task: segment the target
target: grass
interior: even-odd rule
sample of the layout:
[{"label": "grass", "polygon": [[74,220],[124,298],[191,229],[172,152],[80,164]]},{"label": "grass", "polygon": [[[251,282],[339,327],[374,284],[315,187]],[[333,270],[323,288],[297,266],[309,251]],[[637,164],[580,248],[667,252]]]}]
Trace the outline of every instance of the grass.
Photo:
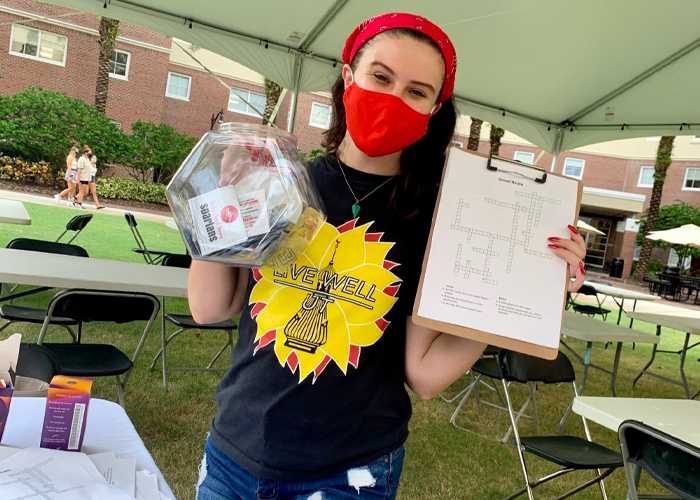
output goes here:
[{"label": "grass", "polygon": [[[404,500],[453,499],[501,499],[522,486],[522,478],[515,448],[498,442],[508,427],[508,416],[504,412],[483,407],[480,415],[472,402],[465,404],[457,422],[475,432],[463,432],[451,426],[448,421],[456,405],[450,405],[437,398],[427,403],[414,399],[414,412],[399,498]],[[126,390],[127,411],[136,428],[179,500],[192,499],[205,436],[216,410],[214,394],[220,373],[173,373],[169,375],[169,392],[163,390],[159,371],[149,372],[148,367],[159,346],[159,336],[155,330],[150,336]],[[133,240],[124,218],[98,213],[74,243],[84,246],[92,257],[136,261],[142,258],[131,251]],[[617,385],[618,395],[654,398],[683,398],[683,389],[649,377],[643,377],[633,393],[630,382],[650,357],[651,345],[637,344],[635,351],[627,343],[623,349]],[[19,236],[55,239],[75,210],[25,204],[34,221],[31,226],[0,225],[0,246]],[[225,332],[207,332],[197,335],[193,332],[185,334],[173,342],[168,352],[171,364],[204,366],[225,341]],[[541,386],[537,394],[542,434],[552,434],[572,396],[570,386]],[[133,352],[141,332],[141,325],[110,326],[93,324],[85,327],[85,338],[115,344],[128,353]],[[139,228],[147,244],[158,249],[179,252],[183,250],[178,233],[158,223],[139,222]],[[552,498],[592,476],[585,473],[578,473],[541,487],[538,498]],[[585,394],[609,396],[609,378],[601,372],[590,369]],[[605,482],[610,499],[623,499],[627,490],[624,472],[619,469]],[[678,377],[678,355],[659,354],[654,369],[674,378]],[[116,392],[112,379],[96,379],[93,397],[114,400]],[[614,348],[594,344],[593,363],[606,367],[612,367]],[[617,449],[616,434],[592,423],[591,430],[595,441]],[[692,389],[700,386],[700,373],[695,352],[686,361],[686,372]],[[662,349],[681,349],[683,334],[663,329]],[[554,470],[549,463],[528,456],[531,475],[538,476]],[[24,298],[18,303],[40,307],[46,304],[52,291]],[[20,331],[28,342],[36,339],[38,326],[17,325],[8,332]],[[583,436],[580,419],[574,413],[567,422],[566,432]],[[183,312],[187,310],[186,300],[167,299],[167,311]],[[445,391],[446,396],[454,395],[470,381],[466,376]],[[591,488],[574,497],[580,499],[599,499],[598,489]],[[655,326],[636,320],[633,328],[650,333],[655,333]],[[517,405],[527,396],[524,388],[516,387],[511,390]],[[531,421],[522,421],[520,429],[525,436],[535,431]],[[56,328],[49,336],[54,340],[69,340],[66,333]],[[585,343],[570,339],[570,345],[582,353]],[[615,310],[608,318],[609,322],[618,320]],[[642,488],[655,489],[643,479]],[[221,359],[218,364],[224,368],[229,360]],[[574,362],[578,374],[581,365]]]}]

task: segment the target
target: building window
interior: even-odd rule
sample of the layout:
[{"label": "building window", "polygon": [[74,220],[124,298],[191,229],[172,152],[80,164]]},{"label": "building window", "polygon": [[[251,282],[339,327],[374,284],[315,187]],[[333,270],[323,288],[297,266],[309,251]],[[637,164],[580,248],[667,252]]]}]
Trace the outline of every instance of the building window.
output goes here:
[{"label": "building window", "polygon": [[131,54],[128,52],[114,49],[109,63],[109,76],[119,79],[128,80],[128,76]]},{"label": "building window", "polygon": [[658,142],[661,140],[661,136],[649,136],[651,137],[647,137],[647,141],[652,142]]},{"label": "building window", "polygon": [[12,25],[10,53],[19,56],[51,63],[59,65],[65,65],[65,60],[67,44],[67,37],[26,27],[19,25]]},{"label": "building window", "polygon": [[574,177],[572,178],[582,179],[583,172],[585,164],[585,161],[581,159],[570,158],[566,158],[563,173],[565,176]]},{"label": "building window", "polygon": [[122,128],[122,126],[120,122],[114,120],[110,120],[110,123],[116,127],[117,128],[121,130]]},{"label": "building window", "polygon": [[653,187],[654,183],[654,171],[655,173],[654,167],[646,166],[641,166],[640,173],[638,183],[638,187]]},{"label": "building window", "polygon": [[166,91],[166,96],[173,98],[189,101],[190,94],[191,80],[190,76],[169,72],[168,75],[168,79]]},{"label": "building window", "polygon": [[266,95],[238,88],[231,87],[229,99],[228,110],[235,112],[258,117],[262,116],[266,105]]},{"label": "building window", "polygon": [[452,146],[455,146],[459,148],[463,148],[463,142],[461,141],[454,141],[454,140],[450,142],[451,147]]},{"label": "building window", "polygon": [[634,250],[633,255],[633,261],[638,261],[640,256],[642,247],[641,245],[637,245]]},{"label": "building window", "polygon": [[684,190],[700,190],[700,168],[687,168],[684,182],[683,187]]},{"label": "building window", "polygon": [[514,155],[514,160],[519,161],[526,164],[532,165],[534,161],[534,153],[530,152],[526,152],[516,151]]},{"label": "building window", "polygon": [[309,125],[314,127],[321,128],[325,130],[329,128],[330,124],[331,114],[331,109],[330,105],[328,105],[316,102],[312,103]]}]

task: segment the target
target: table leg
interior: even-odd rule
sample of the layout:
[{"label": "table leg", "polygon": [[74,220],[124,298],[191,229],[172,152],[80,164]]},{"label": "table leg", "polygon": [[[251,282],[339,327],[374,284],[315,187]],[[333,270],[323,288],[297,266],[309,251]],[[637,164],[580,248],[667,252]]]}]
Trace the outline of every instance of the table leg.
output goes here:
[{"label": "table leg", "polygon": [[[655,358],[656,353],[658,348],[658,343],[653,345],[652,353],[650,359],[634,379],[632,385],[633,389],[640,378],[644,375],[646,371],[652,364]],[[661,326],[657,324],[657,329],[656,333],[657,337],[661,337]]]},{"label": "table leg", "polygon": [[616,390],[616,380],[619,364],[623,342],[618,342],[617,344],[614,361],[611,377],[611,392],[613,397],[617,397]]},{"label": "table leg", "polygon": [[[585,387],[587,377],[588,369],[590,364],[592,349],[592,342],[587,342],[584,356],[583,361],[583,366],[581,380],[578,390],[578,395],[583,395]],[[564,415],[561,420],[558,426],[558,434],[562,435],[564,426],[568,417],[572,410],[573,404],[573,398],[571,402],[567,408]]]},{"label": "table leg", "polygon": [[[633,303],[633,313],[636,309],[637,300],[635,299]],[[632,327],[634,320],[633,318],[630,318],[630,321],[629,328],[633,328]]]},{"label": "table leg", "polygon": [[616,324],[619,325],[621,320],[621,316],[623,311],[624,303],[625,298],[621,298],[621,302],[617,305],[619,305],[618,319]]},{"label": "table leg", "polygon": [[690,392],[686,377],[684,371],[684,365],[688,348],[690,333],[686,333],[683,349],[681,353],[680,366],[680,373],[682,381],[682,386],[685,390],[687,399],[691,399]]}]

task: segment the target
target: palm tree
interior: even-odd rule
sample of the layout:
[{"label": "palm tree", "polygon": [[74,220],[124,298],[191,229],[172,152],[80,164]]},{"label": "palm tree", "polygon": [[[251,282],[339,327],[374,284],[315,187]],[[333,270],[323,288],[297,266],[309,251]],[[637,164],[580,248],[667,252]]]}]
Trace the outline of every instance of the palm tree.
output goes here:
[{"label": "palm tree", "polygon": [[501,139],[505,132],[505,130],[492,124],[490,131],[490,154],[493,156],[498,156],[501,144]]},{"label": "palm tree", "polygon": [[646,223],[642,235],[642,247],[635,271],[631,278],[641,282],[646,275],[651,256],[653,241],[646,238],[648,233],[655,230],[661,204],[662,192],[668,169],[672,161],[672,153],[675,136],[663,136],[660,140],[657,151],[656,159],[654,167],[654,182],[649,207],[647,213]]},{"label": "palm tree", "polygon": [[95,108],[103,114],[106,114],[106,107],[108,94],[109,80],[109,71],[110,61],[115,46],[116,40],[120,33],[119,21],[111,18],[100,16],[98,29],[99,31],[99,47],[98,72],[95,93]]},{"label": "palm tree", "polygon": [[278,84],[266,78],[264,80],[264,91],[266,98],[266,102],[263,117],[263,124],[268,124],[280,97],[282,89]]},{"label": "palm tree", "polygon": [[475,151],[478,151],[479,146],[481,129],[483,122],[484,121],[474,117],[471,117],[470,132],[467,145],[467,149]]}]

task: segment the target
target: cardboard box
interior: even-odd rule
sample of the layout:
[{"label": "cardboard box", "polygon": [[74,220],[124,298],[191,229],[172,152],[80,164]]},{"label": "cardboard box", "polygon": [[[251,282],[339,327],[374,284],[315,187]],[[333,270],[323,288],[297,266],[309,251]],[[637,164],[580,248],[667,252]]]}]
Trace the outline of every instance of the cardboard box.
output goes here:
[{"label": "cardboard box", "polygon": [[49,388],[40,446],[44,448],[68,451],[81,451],[83,441],[92,385],[92,380],[58,375],[53,378]]}]

